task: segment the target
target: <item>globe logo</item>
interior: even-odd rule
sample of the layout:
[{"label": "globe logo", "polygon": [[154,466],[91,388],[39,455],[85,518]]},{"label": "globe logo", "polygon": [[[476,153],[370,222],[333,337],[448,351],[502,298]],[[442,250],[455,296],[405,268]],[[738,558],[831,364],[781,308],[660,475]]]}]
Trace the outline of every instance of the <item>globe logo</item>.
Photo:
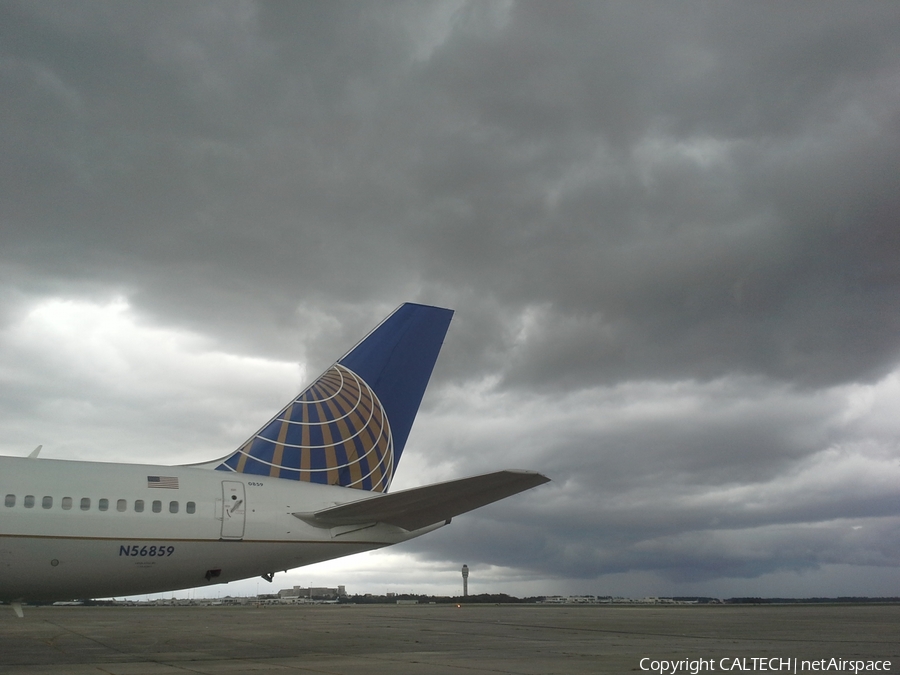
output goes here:
[{"label": "globe logo", "polygon": [[366,382],[345,366],[335,364],[297,397],[238,451],[236,465],[229,461],[227,468],[240,472],[383,492],[389,488],[395,466],[392,440],[388,418],[378,398]]}]

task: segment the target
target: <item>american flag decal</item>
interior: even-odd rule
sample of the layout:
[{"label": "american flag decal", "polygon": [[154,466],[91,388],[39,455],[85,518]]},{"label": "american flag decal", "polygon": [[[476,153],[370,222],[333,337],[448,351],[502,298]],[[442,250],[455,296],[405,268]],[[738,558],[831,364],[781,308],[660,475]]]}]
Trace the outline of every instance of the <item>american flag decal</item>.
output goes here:
[{"label": "american flag decal", "polygon": [[179,482],[177,477],[159,476],[147,476],[147,487],[150,488],[179,489]]}]

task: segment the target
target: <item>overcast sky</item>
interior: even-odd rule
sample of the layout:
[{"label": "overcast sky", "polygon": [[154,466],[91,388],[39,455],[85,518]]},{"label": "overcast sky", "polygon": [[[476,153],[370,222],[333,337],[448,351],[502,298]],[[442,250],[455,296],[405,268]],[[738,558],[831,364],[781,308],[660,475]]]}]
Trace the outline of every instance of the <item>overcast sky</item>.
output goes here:
[{"label": "overcast sky", "polygon": [[[44,457],[177,464],[211,459],[230,452],[398,304],[412,300],[457,310],[394,483],[394,490],[504,468],[538,469],[554,482],[453,521],[451,526],[398,548],[278,575],[272,587],[343,584],[353,592],[460,593],[462,563],[469,564],[471,592],[756,596],[900,595],[900,7],[896,3],[596,2],[365,2],[1,2],[0,26],[0,454],[23,456],[42,443]],[[224,593],[255,592],[257,580],[221,588]]]}]

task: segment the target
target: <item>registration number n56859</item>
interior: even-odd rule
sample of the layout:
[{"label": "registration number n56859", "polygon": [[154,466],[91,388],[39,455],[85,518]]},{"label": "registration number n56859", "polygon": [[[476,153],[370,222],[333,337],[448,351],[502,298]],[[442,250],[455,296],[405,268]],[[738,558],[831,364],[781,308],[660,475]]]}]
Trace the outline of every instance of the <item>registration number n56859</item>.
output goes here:
[{"label": "registration number n56859", "polygon": [[175,547],[171,545],[142,545],[136,544],[134,545],[120,545],[119,556],[138,557],[170,557],[175,551]]}]

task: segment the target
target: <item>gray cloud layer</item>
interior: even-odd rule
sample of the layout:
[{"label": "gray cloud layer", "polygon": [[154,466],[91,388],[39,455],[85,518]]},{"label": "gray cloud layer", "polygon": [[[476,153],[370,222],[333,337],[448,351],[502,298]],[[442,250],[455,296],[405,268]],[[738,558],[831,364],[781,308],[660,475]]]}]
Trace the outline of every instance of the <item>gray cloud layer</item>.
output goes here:
[{"label": "gray cloud layer", "polygon": [[[593,579],[612,573],[656,573],[672,590],[849,564],[865,593],[900,594],[898,587],[864,581],[898,557],[900,451],[891,406],[900,402],[900,227],[900,10],[888,3],[756,5],[741,3],[214,3],[2,2],[0,6],[0,372],[7,453],[44,441],[49,453],[122,458],[110,439],[129,434],[129,460],[192,461],[228,451],[274,409],[300,382],[289,360],[320,370],[399,302],[416,299],[458,310],[398,480],[408,485],[509,465],[540,469],[555,478],[551,485],[464,519],[407,549],[419,557],[503,566],[541,577]],[[822,594],[840,590],[824,572]]]}]

